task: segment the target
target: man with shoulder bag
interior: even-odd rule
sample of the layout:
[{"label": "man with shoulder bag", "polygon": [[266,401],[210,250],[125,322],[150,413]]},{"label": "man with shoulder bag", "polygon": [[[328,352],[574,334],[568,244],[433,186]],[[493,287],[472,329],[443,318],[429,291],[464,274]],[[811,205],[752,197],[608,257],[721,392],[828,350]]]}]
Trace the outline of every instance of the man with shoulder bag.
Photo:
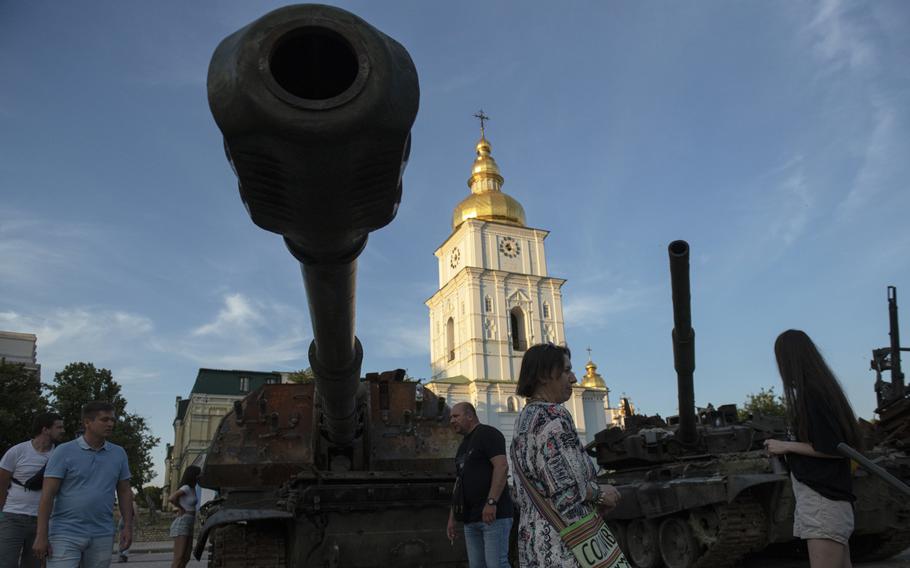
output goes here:
[{"label": "man with shoulder bag", "polygon": [[35,417],[32,424],[33,438],[10,448],[0,460],[0,532],[0,568],[33,568],[39,566],[39,562],[32,553],[31,546],[36,534],[38,505],[40,500],[45,467],[57,443],[62,441],[64,434],[63,419],[56,413],[42,413]]}]

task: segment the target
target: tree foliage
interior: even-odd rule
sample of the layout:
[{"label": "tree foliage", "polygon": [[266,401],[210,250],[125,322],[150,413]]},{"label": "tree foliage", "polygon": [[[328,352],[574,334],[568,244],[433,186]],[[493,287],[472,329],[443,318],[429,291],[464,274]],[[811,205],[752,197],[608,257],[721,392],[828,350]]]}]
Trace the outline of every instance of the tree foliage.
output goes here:
[{"label": "tree foliage", "polygon": [[31,423],[36,415],[47,411],[49,404],[42,391],[42,386],[36,372],[26,369],[24,364],[18,363],[10,363],[0,357],[0,384],[3,388],[3,394],[0,398],[0,456],[12,446],[31,438]]},{"label": "tree foliage", "polygon": [[153,478],[151,451],[161,440],[153,435],[144,417],[126,411],[127,400],[121,395],[121,386],[116,382],[108,369],[96,369],[92,363],[71,363],[55,375],[53,384],[47,387],[52,397],[52,406],[63,418],[68,437],[73,438],[82,430],[81,417],[81,407],[89,401],[107,401],[113,405],[118,420],[110,441],[123,447],[127,454],[132,475],[131,484],[139,488]]},{"label": "tree foliage", "polygon": [[773,386],[768,389],[761,388],[759,392],[747,395],[747,399],[744,403],[740,413],[741,418],[745,418],[752,414],[761,414],[767,416],[777,416],[786,417],[787,412],[785,398],[781,395],[776,394]]},{"label": "tree foliage", "polygon": [[315,375],[311,367],[306,368],[289,374],[288,380],[295,383],[306,383],[311,382],[315,380]]}]

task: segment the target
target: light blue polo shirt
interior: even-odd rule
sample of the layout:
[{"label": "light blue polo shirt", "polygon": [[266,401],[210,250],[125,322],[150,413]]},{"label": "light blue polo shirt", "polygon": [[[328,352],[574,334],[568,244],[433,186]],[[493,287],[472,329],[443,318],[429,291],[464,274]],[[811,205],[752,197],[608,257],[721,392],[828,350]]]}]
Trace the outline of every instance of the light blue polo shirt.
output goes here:
[{"label": "light blue polo shirt", "polygon": [[81,436],[74,440],[58,446],[47,463],[45,477],[62,479],[50,520],[49,535],[63,534],[90,537],[111,536],[115,533],[112,518],[115,492],[118,481],[130,478],[127,456],[122,447],[106,441],[100,449],[94,451]]}]

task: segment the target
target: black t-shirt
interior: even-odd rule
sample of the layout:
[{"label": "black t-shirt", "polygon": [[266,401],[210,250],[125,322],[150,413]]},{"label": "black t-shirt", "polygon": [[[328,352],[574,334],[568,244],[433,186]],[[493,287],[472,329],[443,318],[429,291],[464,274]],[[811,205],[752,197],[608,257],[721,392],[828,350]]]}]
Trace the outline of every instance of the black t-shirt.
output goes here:
[{"label": "black t-shirt", "polygon": [[[482,510],[488,498],[494,469],[490,459],[497,456],[505,456],[505,443],[504,436],[496,428],[479,423],[471,433],[465,436],[456,453],[456,473],[460,478],[464,503],[464,523],[482,522]],[[497,508],[497,518],[511,518],[513,514],[512,503],[507,484],[498,499]]]},{"label": "black t-shirt", "polygon": [[[852,491],[852,479],[850,461],[845,458],[840,459],[820,458],[790,453],[787,454],[789,466],[796,479],[810,487],[820,494],[830,499],[840,501],[856,501]],[[838,443],[845,442],[847,437],[838,424],[827,402],[823,400],[807,400],[808,418],[807,428],[809,439],[808,441],[816,451],[830,455],[838,455],[837,448]]]}]

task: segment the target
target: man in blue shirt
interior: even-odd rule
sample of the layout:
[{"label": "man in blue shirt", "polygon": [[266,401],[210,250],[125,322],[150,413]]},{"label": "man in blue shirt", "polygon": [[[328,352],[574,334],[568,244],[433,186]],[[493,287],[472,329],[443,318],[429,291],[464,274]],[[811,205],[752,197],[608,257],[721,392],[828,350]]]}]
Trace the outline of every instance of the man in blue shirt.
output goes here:
[{"label": "man in blue shirt", "polygon": [[46,468],[42,495],[38,510],[38,526],[33,550],[38,559],[47,559],[47,568],[103,568],[111,565],[111,546],[114,530],[112,517],[115,489],[125,527],[121,534],[121,549],[130,545],[132,530],[132,494],[129,483],[130,475],[126,453],[121,447],[106,441],[112,432],[115,421],[113,404],[104,402],[90,402],[82,408],[83,435],[70,442],[58,446],[49,460]]}]

